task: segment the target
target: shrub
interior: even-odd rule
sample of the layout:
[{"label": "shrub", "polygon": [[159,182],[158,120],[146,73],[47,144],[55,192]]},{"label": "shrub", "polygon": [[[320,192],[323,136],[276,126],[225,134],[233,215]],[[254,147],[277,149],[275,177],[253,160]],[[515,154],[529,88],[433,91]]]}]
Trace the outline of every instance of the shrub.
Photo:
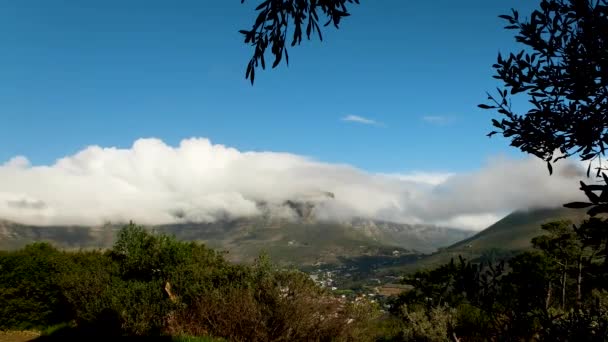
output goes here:
[{"label": "shrub", "polygon": [[425,309],[421,307],[409,309],[406,305],[401,306],[401,314],[403,321],[403,327],[401,333],[401,339],[405,341],[425,341],[430,342],[451,341],[452,330],[456,322],[455,317],[455,310],[445,306],[437,307],[433,307],[429,309]]},{"label": "shrub", "polygon": [[232,341],[320,340],[359,341],[373,340],[369,327],[373,319],[377,317],[378,310],[368,302],[348,303],[332,296],[321,289],[305,274],[297,271],[282,271],[274,270],[266,258],[261,257],[242,282],[216,289],[200,296],[189,306],[177,312],[169,324],[171,334],[206,335],[220,336]]},{"label": "shrub", "polygon": [[[111,298],[108,294],[112,288],[112,282],[117,266],[108,255],[100,252],[95,251],[93,252],[82,252],[72,253],[70,258],[61,266],[61,275],[58,281],[63,294],[70,305],[74,315],[73,317],[79,325],[93,326],[95,322],[99,320],[103,312],[107,313],[107,309],[111,307]],[[109,326],[101,330],[112,330]]]},{"label": "shrub", "polygon": [[69,318],[70,314],[67,304],[57,283],[58,266],[63,262],[64,255],[48,244],[44,243],[37,243],[26,246],[23,250],[0,255],[0,329],[25,329],[38,328],[59,323]]},{"label": "shrub", "polygon": [[152,234],[141,227],[130,224],[121,231],[113,249],[109,251],[85,251],[62,253],[45,244],[34,244],[21,251],[0,256],[1,278],[0,291],[0,322],[8,327],[26,323],[33,326],[42,326],[66,322],[46,330],[45,337],[51,338],[129,336],[186,336],[191,339],[199,337],[215,336],[233,341],[303,340],[367,341],[374,339],[371,327],[379,312],[376,305],[365,300],[351,303],[336,297],[316,285],[307,274],[293,270],[278,270],[264,254],[251,266],[229,264],[221,255],[201,244],[180,242],[169,236]]}]

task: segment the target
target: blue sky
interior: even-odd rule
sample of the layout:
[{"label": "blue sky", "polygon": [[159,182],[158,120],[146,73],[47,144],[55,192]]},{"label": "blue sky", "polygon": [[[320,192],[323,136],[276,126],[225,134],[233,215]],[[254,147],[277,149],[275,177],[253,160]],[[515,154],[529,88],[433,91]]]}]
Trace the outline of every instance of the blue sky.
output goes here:
[{"label": "blue sky", "polygon": [[[54,1],[34,0],[0,3],[0,41],[4,44],[0,59],[0,162],[21,154],[37,165],[48,164],[91,145],[128,147],[138,138],[155,137],[173,145],[187,137],[206,137],[215,142],[243,150],[291,152],[334,163],[344,163],[375,172],[403,172],[417,170],[460,172],[479,168],[487,158],[498,154],[519,155],[504,139],[484,137],[490,129],[490,114],[475,107],[485,100],[485,91],[495,88],[491,67],[498,51],[511,51],[518,48],[498,17],[513,7],[528,15],[534,2],[527,0],[483,1],[479,0],[445,1],[362,0],[338,31],[327,27],[323,42],[306,42],[290,51],[290,65],[257,74],[255,87],[244,79],[244,71],[251,52],[237,31],[248,27],[255,17],[253,0],[244,6],[237,0],[185,0],[177,2],[153,0]],[[341,120],[351,114],[381,123],[376,125]]]}]

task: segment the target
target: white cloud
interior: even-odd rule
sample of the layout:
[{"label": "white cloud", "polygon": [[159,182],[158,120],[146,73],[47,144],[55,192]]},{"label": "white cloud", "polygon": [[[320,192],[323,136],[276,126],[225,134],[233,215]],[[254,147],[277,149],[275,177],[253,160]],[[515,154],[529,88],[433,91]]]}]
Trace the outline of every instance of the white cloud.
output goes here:
[{"label": "white cloud", "polygon": [[382,174],[388,177],[392,177],[404,181],[411,181],[417,183],[427,184],[432,185],[438,185],[446,181],[450,177],[454,175],[453,173],[427,172],[419,172],[415,172],[403,174],[394,174],[396,173],[388,174]]},{"label": "white cloud", "polygon": [[[494,158],[476,172],[461,174],[438,173],[374,174],[349,166],[323,163],[293,154],[268,152],[244,152],[221,145],[215,145],[206,139],[185,139],[175,148],[155,139],[139,139],[128,149],[90,146],[74,155],[67,156],[48,166],[31,166],[24,157],[19,157],[0,165],[0,218],[31,224],[96,224],[133,220],[142,224],[156,224],[186,221],[212,221],[222,217],[239,217],[260,214],[260,203],[286,214],[281,204],[288,200],[304,200],[316,203],[316,215],[328,219],[348,219],[356,216],[411,223],[432,223],[467,228],[483,228],[511,210],[543,206],[558,206],[566,202],[581,199],[578,182],[585,172],[578,166],[562,162],[557,165],[553,176],[549,176],[544,162],[531,158],[520,160]],[[333,199],[323,193],[330,192],[335,195]]]},{"label": "white cloud", "polygon": [[29,166],[30,164],[29,160],[26,157],[22,156],[15,156],[2,165],[5,167],[14,168],[25,168]]},{"label": "white cloud", "polygon": [[369,125],[379,125],[380,123],[374,120],[360,116],[354,115],[348,115],[344,117],[343,116],[342,121],[359,123]]},{"label": "white cloud", "polygon": [[473,230],[481,230],[488,227],[491,224],[499,220],[504,217],[504,213],[499,214],[491,213],[485,214],[459,215],[446,220],[436,222],[436,224],[440,226],[457,227],[466,227]]}]

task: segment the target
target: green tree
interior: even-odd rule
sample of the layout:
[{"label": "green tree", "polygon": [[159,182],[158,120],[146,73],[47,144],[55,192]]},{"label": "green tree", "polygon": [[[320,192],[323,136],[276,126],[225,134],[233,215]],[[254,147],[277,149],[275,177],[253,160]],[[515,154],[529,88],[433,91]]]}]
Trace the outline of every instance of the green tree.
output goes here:
[{"label": "green tree", "polygon": [[[533,238],[532,243],[534,247],[540,250],[556,264],[556,268],[561,270],[560,282],[561,292],[561,308],[564,309],[566,305],[567,285],[568,281],[567,277],[573,267],[581,270],[583,259],[583,246],[574,230],[570,221],[557,221],[541,225],[541,229],[546,232],[546,234]],[[552,283],[550,282],[547,294],[547,306],[549,305],[551,297]],[[579,282],[579,291],[582,278],[582,274],[576,275]],[[580,298],[580,290],[576,297]]]},{"label": "green tree", "polygon": [[604,289],[608,288],[608,220],[596,217],[592,217],[578,226],[574,228],[583,247],[586,251],[585,264],[585,275],[589,285],[585,287],[590,291],[594,288]]},{"label": "green tree", "polygon": [[526,341],[530,338],[539,330],[549,314],[548,311],[547,298],[556,274],[555,265],[548,257],[541,253],[535,252],[525,252],[509,260],[511,271],[502,281],[502,301],[509,316],[507,331],[512,336],[526,337]]},{"label": "green tree", "polygon": [[112,335],[159,335],[165,327],[170,313],[180,307],[190,305],[194,299],[212,289],[224,286],[231,282],[243,282],[239,266],[231,266],[219,254],[198,243],[181,242],[170,236],[154,233],[132,223],[122,229],[112,250],[106,253],[94,252],[85,252],[75,253],[63,269],[61,280],[62,289],[75,313],[75,319],[81,329],[86,330],[90,333]]}]

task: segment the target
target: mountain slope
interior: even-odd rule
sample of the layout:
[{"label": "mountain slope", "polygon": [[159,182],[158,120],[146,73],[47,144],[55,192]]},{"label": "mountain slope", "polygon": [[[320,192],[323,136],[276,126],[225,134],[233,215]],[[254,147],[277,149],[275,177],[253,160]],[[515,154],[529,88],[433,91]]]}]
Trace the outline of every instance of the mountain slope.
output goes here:
[{"label": "mountain slope", "polygon": [[531,239],[543,233],[541,225],[548,222],[558,220],[568,220],[577,223],[581,222],[586,216],[586,211],[563,208],[556,208],[554,209],[539,209],[527,211],[520,211],[510,214],[494,224],[475,235],[448,247],[447,250],[460,250],[464,248],[476,250],[502,249],[507,250],[524,250],[531,247]]},{"label": "mountain slope", "polygon": [[543,234],[541,225],[548,222],[559,220],[568,220],[578,224],[587,217],[585,210],[577,210],[561,208],[553,209],[538,209],[526,211],[518,211],[510,214],[494,224],[471,237],[463,240],[422,259],[415,265],[411,265],[410,268],[421,268],[432,267],[449,262],[452,258],[456,258],[460,255],[468,259],[473,259],[484,255],[492,255],[496,256],[512,254],[521,251],[532,248],[531,239],[536,236]]},{"label": "mountain slope", "polygon": [[312,223],[293,222],[282,220],[268,220],[258,219],[243,219],[226,222],[219,222],[207,224],[198,224],[176,225],[158,227],[156,230],[174,235],[181,240],[195,240],[205,242],[209,247],[229,251],[227,257],[234,261],[250,261],[263,251],[267,252],[274,260],[281,263],[298,264],[330,263],[338,262],[340,257],[355,257],[363,255],[389,255],[396,247],[403,253],[411,253],[406,249],[387,245],[370,238],[360,231],[348,226],[339,224],[318,222]]},{"label": "mountain slope", "polygon": [[[200,241],[213,248],[228,251],[227,257],[234,261],[250,261],[263,251],[267,251],[275,261],[283,264],[308,265],[323,263],[337,263],[341,260],[366,256],[385,256],[389,257],[435,251],[439,247],[445,246],[470,236],[472,232],[432,226],[399,224],[395,223],[360,219],[343,222],[320,222],[308,217],[298,220],[275,219],[267,217],[255,217],[230,220],[220,220],[213,223],[192,223],[156,226],[151,228],[156,231],[173,235],[181,240]],[[45,227],[29,226],[0,220],[0,249],[16,249],[35,241],[47,241],[59,247],[68,249],[87,248],[106,248],[111,246],[120,225],[108,225],[100,227]]]},{"label": "mountain slope", "polygon": [[34,242],[48,242],[53,244],[58,247],[66,249],[93,248],[103,248],[111,246],[117,231],[119,227],[110,225],[99,227],[67,226],[39,226],[25,225],[0,219],[0,250],[12,250],[21,248],[27,244]]},{"label": "mountain slope", "polygon": [[368,236],[384,244],[397,246],[425,253],[431,253],[442,247],[448,246],[455,242],[471,237],[475,233],[472,231],[419,224],[406,224],[383,221],[359,219],[355,219],[344,224],[351,226],[357,230],[361,231]]}]

